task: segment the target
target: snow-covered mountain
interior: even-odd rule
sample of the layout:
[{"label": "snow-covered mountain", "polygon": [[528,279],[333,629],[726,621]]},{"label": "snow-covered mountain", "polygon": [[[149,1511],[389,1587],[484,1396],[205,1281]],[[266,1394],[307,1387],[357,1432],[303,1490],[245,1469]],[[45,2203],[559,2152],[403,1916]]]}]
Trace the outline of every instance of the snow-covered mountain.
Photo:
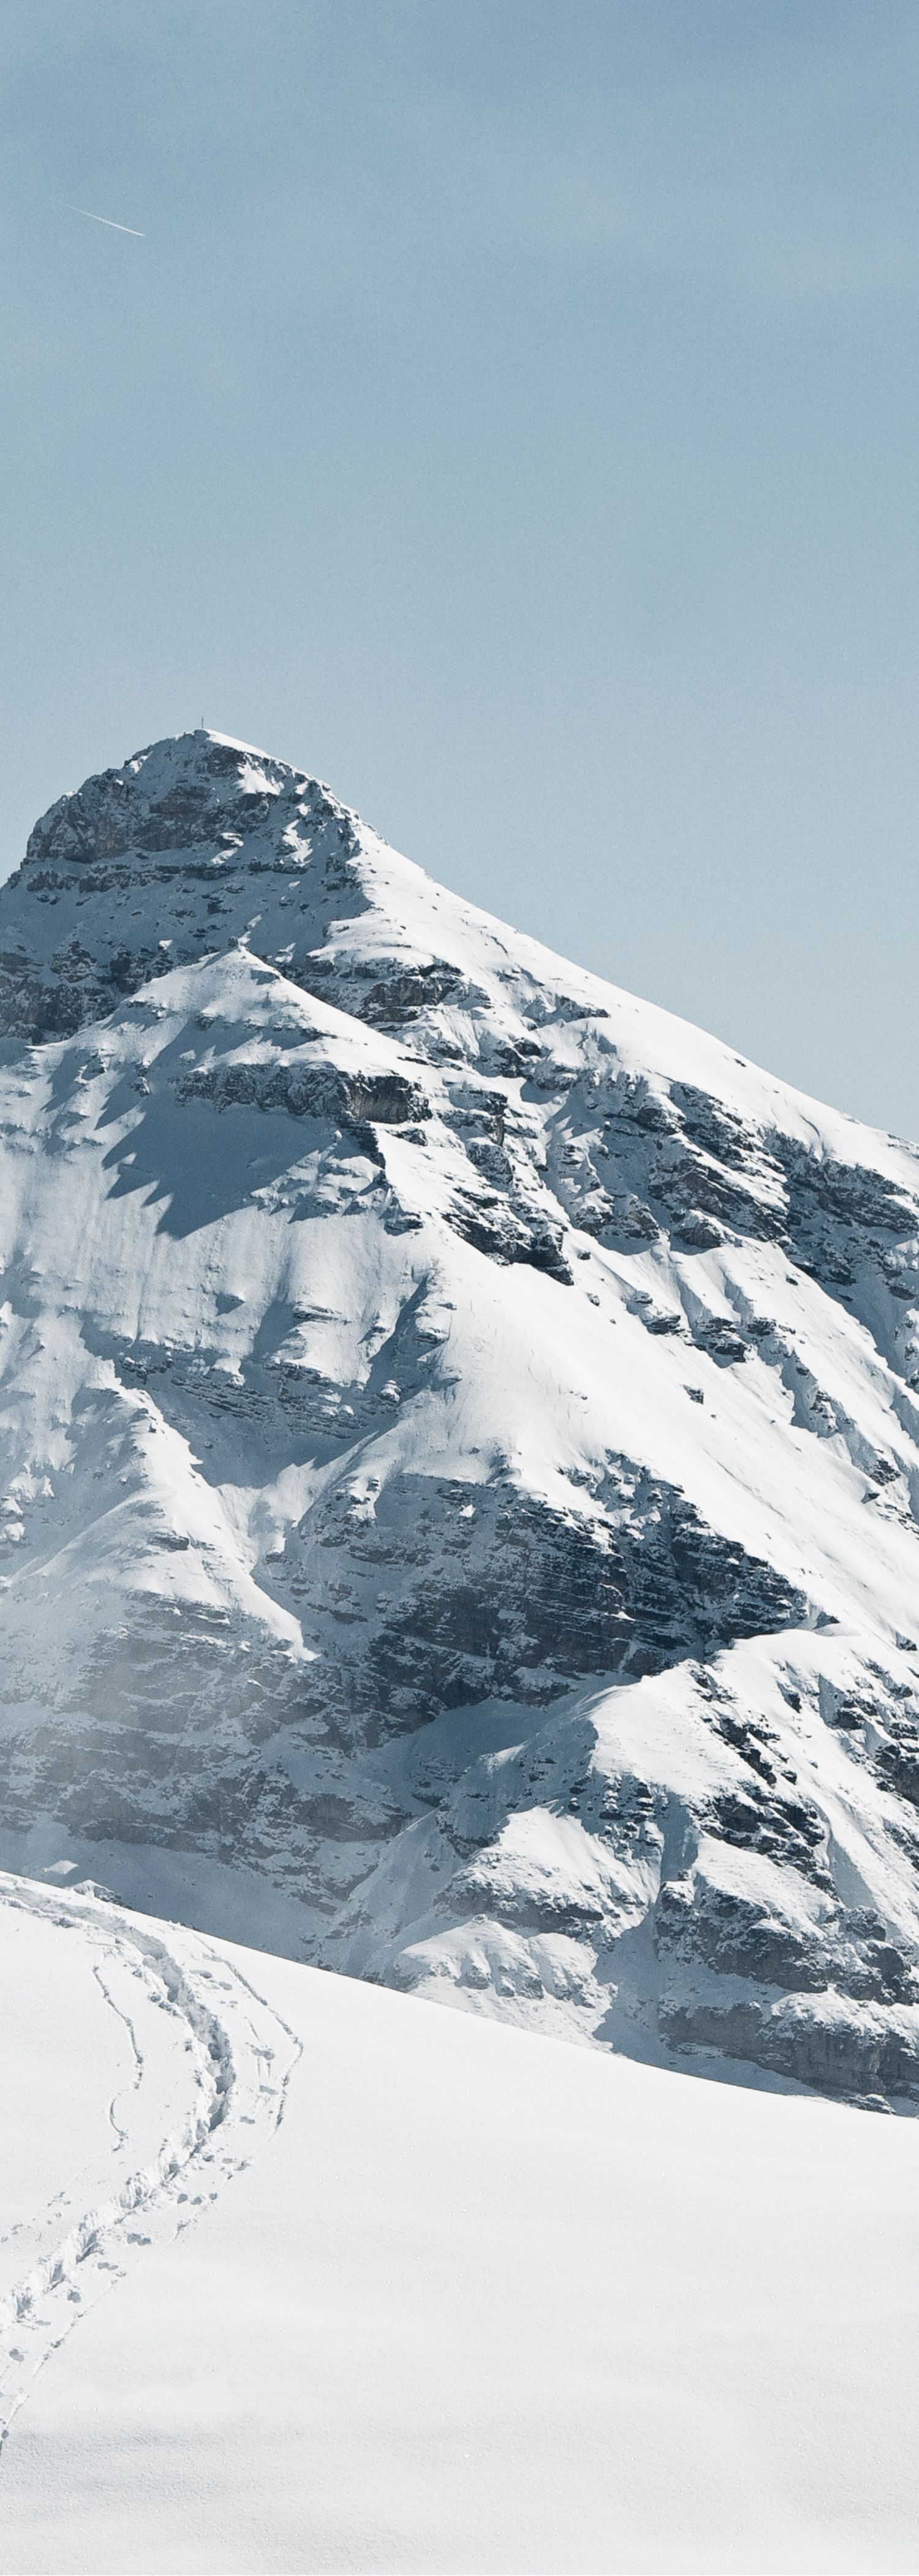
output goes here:
[{"label": "snow-covered mountain", "polygon": [[204,731],[158,744],[53,806],[1,896],[2,1862],[109,1879],[132,1902],[370,1978],[664,2061],[741,2064],[866,2098],[919,2087],[919,1153],[807,1100],[699,1032],[589,976],[439,888],[302,773]]}]

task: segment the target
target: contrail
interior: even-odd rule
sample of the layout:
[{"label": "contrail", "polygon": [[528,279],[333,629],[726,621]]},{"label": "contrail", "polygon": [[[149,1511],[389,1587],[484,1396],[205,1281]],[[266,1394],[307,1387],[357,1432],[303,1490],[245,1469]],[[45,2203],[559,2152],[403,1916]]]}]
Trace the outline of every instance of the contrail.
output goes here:
[{"label": "contrail", "polygon": [[69,205],[68,209],[107,227],[130,235],[135,238],[146,238],[145,233],[94,213],[88,210]]}]

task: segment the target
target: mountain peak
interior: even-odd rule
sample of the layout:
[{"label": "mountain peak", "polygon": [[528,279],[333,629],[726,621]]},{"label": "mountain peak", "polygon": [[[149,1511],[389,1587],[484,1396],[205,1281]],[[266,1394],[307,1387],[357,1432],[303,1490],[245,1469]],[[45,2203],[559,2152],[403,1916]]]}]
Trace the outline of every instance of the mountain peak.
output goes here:
[{"label": "mountain peak", "polygon": [[359,848],[359,826],[323,784],[228,737],[202,730],[155,743],[56,801],[30,834],[23,865],[0,892],[4,952],[0,974],[0,1030],[35,1041],[75,1031],[173,963],[186,963],[247,937],[263,953],[288,950],[301,961],[322,937],[334,903],[349,891],[360,909],[365,899],[349,868]]}]

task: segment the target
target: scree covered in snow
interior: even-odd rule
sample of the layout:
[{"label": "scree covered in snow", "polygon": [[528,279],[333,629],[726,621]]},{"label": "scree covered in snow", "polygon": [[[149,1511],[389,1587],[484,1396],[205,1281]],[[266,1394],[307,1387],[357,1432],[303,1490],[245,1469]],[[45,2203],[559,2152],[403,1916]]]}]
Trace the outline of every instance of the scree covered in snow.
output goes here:
[{"label": "scree covered in snow", "polygon": [[[0,897],[0,1707],[0,1862],[49,1886],[101,1881],[138,1910],[553,2035],[600,2043],[660,2071],[679,2065],[910,2108],[919,2084],[919,1155],[795,1093],[712,1039],[576,969],[436,886],[303,773],[203,731],[155,745],[53,806]],[[153,1950],[138,1952],[134,1983],[160,1975]]]}]

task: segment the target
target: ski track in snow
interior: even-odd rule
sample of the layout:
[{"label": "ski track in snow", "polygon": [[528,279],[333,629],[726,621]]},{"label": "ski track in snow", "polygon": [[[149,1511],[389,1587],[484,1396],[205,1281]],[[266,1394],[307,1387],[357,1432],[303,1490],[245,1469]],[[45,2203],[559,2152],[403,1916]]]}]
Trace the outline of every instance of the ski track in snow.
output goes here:
[{"label": "ski track in snow", "polygon": [[291,2074],[302,2053],[301,2042],[226,1957],[201,1936],[180,1926],[150,1928],[112,1903],[73,1891],[66,1894],[0,1873],[0,1904],[35,1916],[83,1939],[93,1951],[91,1971],[109,2008],[126,2029],[134,2074],[116,2088],[107,2110],[113,2139],[108,2162],[84,2167],[69,2178],[43,2208],[0,2235],[0,2452],[43,2367],[77,2324],[122,2279],[147,2246],[168,2242],[194,2222],[268,2142],[281,2122]]}]

